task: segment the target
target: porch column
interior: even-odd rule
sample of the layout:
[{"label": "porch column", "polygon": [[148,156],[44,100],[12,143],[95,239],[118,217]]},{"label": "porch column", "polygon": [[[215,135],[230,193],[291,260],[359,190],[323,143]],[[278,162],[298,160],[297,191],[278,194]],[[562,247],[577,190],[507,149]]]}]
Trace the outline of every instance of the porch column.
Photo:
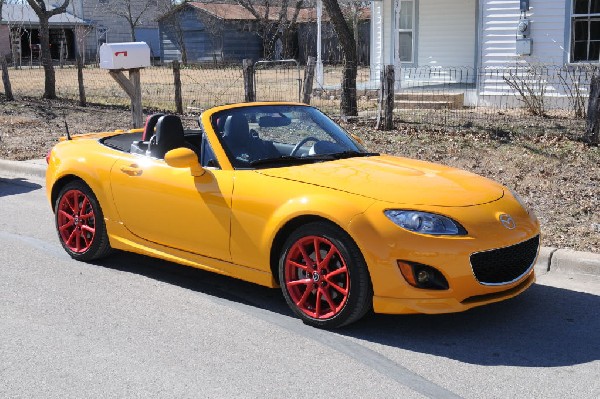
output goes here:
[{"label": "porch column", "polygon": [[383,2],[380,0],[371,0],[371,56],[370,54],[371,73],[370,80],[378,82],[380,78],[380,73],[384,62],[383,58],[384,52],[384,32],[383,9]]},{"label": "porch column", "polygon": [[316,72],[316,80],[318,88],[322,88],[324,83],[323,69],[323,65],[321,55],[322,50],[321,47],[321,39],[322,41],[321,35],[322,27],[321,23],[322,17],[322,0],[317,0],[316,8],[317,16],[317,49]]}]

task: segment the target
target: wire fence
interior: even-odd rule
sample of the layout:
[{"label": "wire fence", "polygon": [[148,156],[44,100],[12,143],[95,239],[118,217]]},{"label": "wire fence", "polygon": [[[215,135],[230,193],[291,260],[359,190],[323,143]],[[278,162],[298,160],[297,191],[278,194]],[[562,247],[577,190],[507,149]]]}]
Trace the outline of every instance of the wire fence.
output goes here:
[{"label": "wire fence", "polygon": [[[451,126],[484,126],[494,123],[502,129],[517,118],[531,120],[532,129],[540,118],[573,119],[576,126],[583,126],[591,77],[600,72],[596,66],[519,65],[511,68],[474,68],[466,67],[442,68],[422,67],[395,70],[394,116],[396,121],[421,124]],[[195,113],[212,106],[245,101],[245,91],[242,64],[219,65],[200,64],[182,66],[180,72],[184,113]],[[256,63],[254,74],[255,93],[257,101],[300,101],[305,68],[292,60],[282,62]],[[148,109],[175,111],[175,92],[172,66],[164,65],[142,69],[141,74],[143,106]],[[88,103],[128,106],[130,99],[106,71],[95,66],[86,66],[82,73]],[[324,66],[322,78],[316,77],[312,92],[311,103],[334,117],[339,116],[343,67]],[[357,67],[356,89],[359,117],[374,118],[378,113],[380,89],[380,67]],[[44,70],[38,67],[24,67],[8,70],[13,93],[17,96],[40,97],[44,87]],[[58,98],[79,100],[77,68],[72,65],[56,69],[56,90]]]}]

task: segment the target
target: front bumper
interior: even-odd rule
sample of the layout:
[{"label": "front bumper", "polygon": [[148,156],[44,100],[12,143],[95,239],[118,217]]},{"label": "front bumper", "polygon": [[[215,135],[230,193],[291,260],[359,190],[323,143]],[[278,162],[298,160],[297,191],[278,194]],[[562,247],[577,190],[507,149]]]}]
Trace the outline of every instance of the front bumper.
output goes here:
[{"label": "front bumper", "polygon": [[373,297],[373,308],[375,313],[394,314],[403,314],[420,313],[431,314],[461,312],[475,307],[505,300],[516,296],[523,292],[535,282],[535,275],[533,269],[527,275],[520,280],[520,283],[513,287],[502,291],[469,297],[461,301],[453,297],[443,298],[420,299],[402,298],[395,298],[376,296]]},{"label": "front bumper", "polygon": [[[459,222],[469,233],[463,236],[430,236],[409,232],[395,225],[383,213],[384,209],[401,208],[397,205],[377,203],[351,222],[348,230],[358,244],[367,263],[374,291],[373,305],[375,313],[446,313],[457,312],[514,297],[527,289],[535,280],[533,266],[535,259],[518,278],[499,284],[487,284],[479,282],[474,274],[470,255],[497,249],[509,247],[522,243],[539,235],[539,223],[535,217],[528,214],[512,196],[507,195],[496,201],[476,206],[460,207],[419,206],[418,210],[445,215]],[[443,274],[450,287],[446,290],[436,290],[415,288],[406,282],[397,265],[398,260],[406,261],[431,266]],[[501,214],[510,214],[516,223],[516,228],[509,230],[498,221]]]}]

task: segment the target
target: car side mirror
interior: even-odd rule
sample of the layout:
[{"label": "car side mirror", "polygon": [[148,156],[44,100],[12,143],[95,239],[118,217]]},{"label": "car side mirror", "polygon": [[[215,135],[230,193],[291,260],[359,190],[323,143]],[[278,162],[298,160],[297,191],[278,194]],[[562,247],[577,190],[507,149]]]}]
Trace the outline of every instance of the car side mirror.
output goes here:
[{"label": "car side mirror", "polygon": [[171,150],[166,153],[164,159],[167,164],[172,167],[179,168],[190,168],[192,176],[202,176],[205,171],[198,161],[198,157],[196,153],[190,149],[182,147]]}]

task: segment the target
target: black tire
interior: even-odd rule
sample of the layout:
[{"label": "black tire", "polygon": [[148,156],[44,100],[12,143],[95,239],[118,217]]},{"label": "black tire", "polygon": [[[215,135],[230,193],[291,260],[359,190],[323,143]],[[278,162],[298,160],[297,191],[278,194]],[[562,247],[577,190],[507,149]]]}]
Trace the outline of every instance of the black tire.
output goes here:
[{"label": "black tire", "polygon": [[328,222],[313,222],[297,228],[284,243],[279,259],[279,279],[285,300],[292,310],[307,324],[318,328],[331,329],[347,325],[358,320],[371,310],[373,293],[369,274],[366,263],[359,249],[352,239],[340,228]]},{"label": "black tire", "polygon": [[67,184],[61,189],[54,205],[55,224],[59,239],[66,252],[75,260],[88,261],[103,258],[112,252],[108,237],[102,210],[96,197],[92,191],[83,181],[77,180]]}]

